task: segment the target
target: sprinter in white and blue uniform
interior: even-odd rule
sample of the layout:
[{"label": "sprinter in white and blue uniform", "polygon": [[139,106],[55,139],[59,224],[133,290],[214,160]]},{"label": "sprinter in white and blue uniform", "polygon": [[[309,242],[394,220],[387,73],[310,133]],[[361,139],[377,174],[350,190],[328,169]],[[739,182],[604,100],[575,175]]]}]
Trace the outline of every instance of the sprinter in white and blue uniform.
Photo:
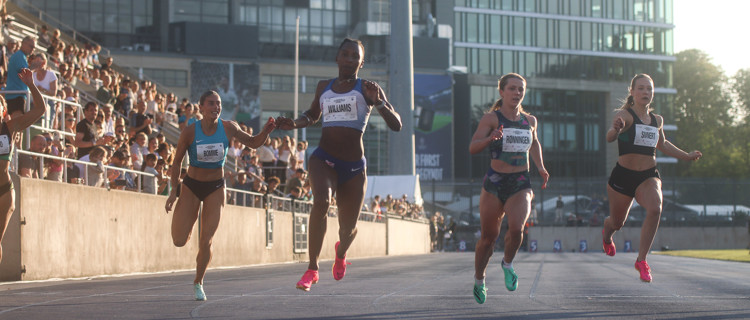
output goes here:
[{"label": "sprinter in white and blue uniform", "polygon": [[487,289],[485,281],[487,266],[493,253],[496,240],[499,235],[502,219],[507,216],[508,228],[505,238],[504,256],[500,266],[504,273],[506,289],[514,292],[518,286],[518,278],[512,264],[514,258],[522,243],[525,224],[530,214],[533,195],[530,182],[529,165],[529,155],[532,158],[542,179],[542,188],[546,188],[549,175],[543,164],[541,145],[537,138],[538,123],[536,118],[524,111],[521,104],[525,95],[526,81],[520,74],[510,73],[501,77],[498,83],[498,90],[501,97],[482,118],[472,138],[469,148],[470,154],[476,154],[488,147],[490,152],[490,167],[485,177],[480,197],[480,213],[481,235],[475,250],[475,274],[473,294],[477,303],[482,304],[486,301]]},{"label": "sprinter in white and blue uniform", "polygon": [[[221,99],[216,91],[208,91],[200,97],[199,109],[204,118],[185,127],[181,133],[176,149],[173,163],[181,164],[186,153],[189,155],[189,165],[186,176],[180,185],[180,168],[173,168],[171,177],[172,189],[165,206],[167,212],[171,211],[173,204],[177,201],[172,221],[171,232],[174,244],[178,247],[184,246],[190,238],[202,202],[201,225],[199,239],[199,250],[196,261],[197,265],[194,283],[194,292],[196,300],[207,300],[203,287],[203,279],[208,265],[211,259],[211,243],[220,221],[221,211],[225,202],[224,164],[230,139],[235,138],[247,147],[256,148],[260,146],[268,139],[268,135],[275,129],[275,119],[269,118],[259,135],[253,136],[241,130],[237,122],[221,120]],[[179,200],[177,200],[177,189],[181,188]]]},{"label": "sprinter in white and blue uniform", "polygon": [[313,194],[313,206],[310,214],[309,245],[309,261],[308,269],[296,285],[299,289],[306,291],[319,280],[318,262],[326,230],[326,217],[334,193],[338,209],[339,231],[339,240],[335,246],[335,259],[332,272],[335,280],[340,280],[344,277],[347,264],[345,260],[346,252],[357,234],[356,223],[364,201],[366,185],[366,164],[362,139],[373,105],[383,118],[390,129],[398,132],[402,126],[400,116],[389,103],[382,89],[374,82],[358,78],[357,74],[364,62],[364,48],[360,40],[346,39],[340,45],[336,58],[340,75],[335,79],[319,81],[315,97],[309,109],[296,119],[279,117],[277,121],[279,128],[287,130],[309,126],[320,120],[323,128],[319,146],[313,153],[308,163],[308,168]]},{"label": "sprinter in white and blue uniform", "polygon": [[616,248],[612,238],[615,232],[623,227],[634,199],[647,211],[641,231],[638,256],[635,263],[635,269],[639,271],[639,278],[645,282],[652,282],[652,275],[646,257],[652,245],[659,224],[662,207],[661,179],[656,166],[656,149],[669,156],[684,160],[698,160],[702,155],[700,151],[684,152],[665,139],[663,131],[663,118],[651,112],[650,105],[653,99],[654,85],[650,76],[646,74],[638,74],[631,81],[628,98],[614,117],[613,124],[606,134],[607,142],[618,141],[619,157],[609,179],[607,189],[610,206],[610,216],[606,218],[603,224],[603,248],[606,255],[615,256]]}]

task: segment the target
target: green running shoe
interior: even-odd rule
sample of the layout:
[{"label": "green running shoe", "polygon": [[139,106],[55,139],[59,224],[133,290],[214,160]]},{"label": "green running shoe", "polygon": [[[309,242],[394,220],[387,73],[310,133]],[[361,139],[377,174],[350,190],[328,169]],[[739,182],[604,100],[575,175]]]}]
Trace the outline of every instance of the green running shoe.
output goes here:
[{"label": "green running shoe", "polygon": [[195,299],[198,301],[205,301],[207,300],[202,284],[195,283],[194,286]]},{"label": "green running shoe", "polygon": [[487,291],[486,285],[477,285],[475,282],[473,290],[474,296],[474,297],[477,303],[482,304],[486,301],[486,297]]},{"label": "green running shoe", "polygon": [[517,289],[518,285],[518,277],[512,267],[508,268],[504,268],[506,267],[501,263],[501,266],[504,272],[506,288],[510,291],[514,291]]}]

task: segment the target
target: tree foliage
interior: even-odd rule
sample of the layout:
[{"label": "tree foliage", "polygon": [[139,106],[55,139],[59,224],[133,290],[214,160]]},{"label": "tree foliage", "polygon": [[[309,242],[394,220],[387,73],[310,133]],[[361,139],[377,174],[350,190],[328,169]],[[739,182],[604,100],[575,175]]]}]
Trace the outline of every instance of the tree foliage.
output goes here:
[{"label": "tree foliage", "polygon": [[[750,131],[745,124],[748,119],[738,119],[738,106],[744,103],[744,110],[750,110],[750,70],[741,71],[730,81],[719,66],[713,64],[708,54],[696,49],[690,49],[676,54],[677,59],[674,70],[674,85],[677,92],[675,99],[675,123],[679,129],[672,142],[685,151],[700,150],[704,156],[699,162],[681,162],[677,164],[679,173],[688,176],[718,177],[737,178],[750,176]],[[737,97],[737,104],[732,100]]]}]

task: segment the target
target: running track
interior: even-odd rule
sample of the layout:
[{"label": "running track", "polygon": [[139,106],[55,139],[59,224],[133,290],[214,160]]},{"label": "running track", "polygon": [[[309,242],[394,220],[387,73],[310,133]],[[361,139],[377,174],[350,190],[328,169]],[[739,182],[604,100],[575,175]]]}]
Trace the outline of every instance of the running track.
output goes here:
[{"label": "running track", "polygon": [[473,253],[440,253],[425,255],[359,259],[352,259],[345,280],[334,281],[330,273],[331,261],[321,262],[321,281],[308,292],[297,290],[294,285],[306,268],[306,264],[280,264],[228,269],[210,269],[204,284],[209,301],[195,302],[192,295],[192,271],[68,280],[0,283],[0,319],[347,319],[481,319],[504,318],[527,319],[750,319],[750,264],[653,255],[649,256],[655,282],[648,284],[640,282],[633,266],[635,253],[618,253],[616,257],[608,257],[601,253],[519,253],[514,263],[519,277],[519,289],[511,293],[504,288],[499,262],[502,252],[497,252],[491,261],[487,281],[490,290],[486,304],[478,305],[472,297]]}]

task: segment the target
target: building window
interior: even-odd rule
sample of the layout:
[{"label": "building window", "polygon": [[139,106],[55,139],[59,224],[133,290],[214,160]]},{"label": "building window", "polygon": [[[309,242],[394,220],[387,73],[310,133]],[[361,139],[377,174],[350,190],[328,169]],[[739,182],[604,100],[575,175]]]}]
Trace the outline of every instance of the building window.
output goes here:
[{"label": "building window", "polygon": [[187,75],[187,71],[181,70],[159,69],[152,69],[144,68],[142,72],[152,80],[162,85],[169,87],[188,87]]}]

